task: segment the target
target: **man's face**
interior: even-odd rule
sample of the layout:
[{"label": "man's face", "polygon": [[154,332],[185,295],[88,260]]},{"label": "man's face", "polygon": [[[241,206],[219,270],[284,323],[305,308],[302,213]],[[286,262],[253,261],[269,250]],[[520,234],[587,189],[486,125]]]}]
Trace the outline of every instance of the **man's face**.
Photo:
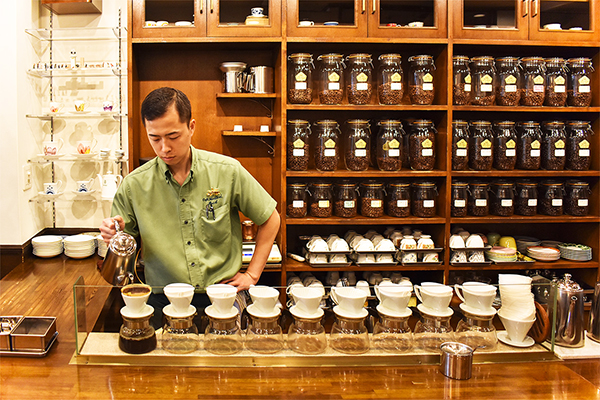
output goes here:
[{"label": "man's face", "polygon": [[168,166],[172,168],[185,165],[189,159],[191,139],[193,135],[195,126],[195,120],[191,120],[189,126],[180,121],[178,112],[176,110],[175,105],[172,105],[164,115],[151,121],[146,120],[146,129],[149,141],[156,155],[164,161]]}]

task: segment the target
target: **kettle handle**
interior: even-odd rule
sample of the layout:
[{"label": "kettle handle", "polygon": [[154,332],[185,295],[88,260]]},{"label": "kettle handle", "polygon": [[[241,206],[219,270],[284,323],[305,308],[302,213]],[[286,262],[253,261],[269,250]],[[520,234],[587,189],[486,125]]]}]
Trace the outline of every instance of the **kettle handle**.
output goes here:
[{"label": "kettle handle", "polygon": [[116,219],[112,220],[114,221],[116,233],[117,234],[121,231],[120,229],[120,225],[118,221]]}]

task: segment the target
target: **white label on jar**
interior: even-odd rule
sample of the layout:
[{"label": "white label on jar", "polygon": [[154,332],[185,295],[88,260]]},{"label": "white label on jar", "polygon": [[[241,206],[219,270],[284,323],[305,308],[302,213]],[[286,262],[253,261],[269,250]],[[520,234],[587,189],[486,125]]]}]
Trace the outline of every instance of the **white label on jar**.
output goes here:
[{"label": "white label on jar", "polygon": [[506,156],[509,157],[515,157],[516,155],[516,149],[507,149],[506,152]]},{"label": "white label on jar", "polygon": [[544,85],[534,85],[533,87],[533,91],[537,93],[541,93],[544,92]]},{"label": "white label on jar", "polygon": [[423,200],[423,207],[426,208],[434,208],[435,206],[435,201],[433,200]]},{"label": "white label on jar", "polygon": [[504,207],[511,207],[513,203],[512,200],[513,199],[502,199],[501,202],[501,206]]},{"label": "white label on jar", "polygon": [[457,207],[465,207],[466,205],[466,200],[458,200],[458,199],[454,201],[454,206]]},{"label": "white label on jar", "polygon": [[471,92],[471,84],[465,84],[464,87],[464,91],[467,92]]},{"label": "white label on jar", "polygon": [[481,92],[492,92],[493,88],[494,87],[490,84],[482,84],[481,87]]},{"label": "white label on jar", "polygon": [[531,157],[540,157],[540,150],[538,149],[532,149],[531,152]]},{"label": "white label on jar", "polygon": [[304,201],[302,200],[294,200],[292,203],[292,207],[295,208],[303,208],[304,206]]},{"label": "white label on jar", "polygon": [[397,207],[401,208],[405,208],[408,207],[408,200],[397,200]]},{"label": "white label on jar", "polygon": [[335,149],[324,149],[324,156],[327,157],[334,157],[336,156],[336,152]]},{"label": "white label on jar", "polygon": [[590,149],[580,149],[579,152],[579,156],[582,157],[589,157],[590,155]]},{"label": "white label on jar", "polygon": [[577,203],[579,207],[587,207],[588,205],[588,199],[578,199],[578,203]]},{"label": "white label on jar", "polygon": [[427,83],[423,83],[423,87],[422,87],[424,91],[433,91],[434,89],[433,83],[429,83],[425,82]]},{"label": "white label on jar", "polygon": [[355,149],[355,156],[358,157],[366,157],[367,153],[366,154],[366,149]]},{"label": "white label on jar", "polygon": [[338,90],[340,89],[340,85],[339,82],[329,82],[328,85],[328,89],[331,90]]},{"label": "white label on jar", "polygon": [[552,199],[552,206],[554,207],[558,207],[562,206],[563,202],[562,204],[562,199]]},{"label": "white label on jar", "polygon": [[388,156],[391,157],[399,157],[400,155],[400,150],[398,149],[389,149],[388,152]]},{"label": "white label on jar", "polygon": [[304,155],[304,149],[293,149],[292,154],[295,157],[303,157]]},{"label": "white label on jar", "polygon": [[371,200],[371,207],[375,208],[379,208],[382,207],[382,200]]},{"label": "white label on jar", "polygon": [[369,84],[365,82],[360,82],[356,84],[356,90],[360,91],[364,91],[369,89]]},{"label": "white label on jar", "polygon": [[484,157],[491,157],[492,155],[492,149],[481,149],[481,156]]},{"label": "white label on jar", "polygon": [[533,207],[537,206],[537,199],[528,199],[527,204],[528,206]]},{"label": "white label on jar", "polygon": [[353,200],[347,200],[343,202],[343,207],[346,208],[354,208],[355,206],[355,201]]},{"label": "white label on jar", "polygon": [[459,157],[467,157],[467,149],[457,149],[456,152],[456,156]]},{"label": "white label on jar", "polygon": [[565,155],[565,149],[555,149],[555,157],[564,157]]},{"label": "white label on jar", "polygon": [[590,91],[590,86],[580,86],[579,88],[579,92],[582,93],[589,93]]},{"label": "white label on jar", "polygon": [[307,88],[307,82],[300,82],[296,81],[295,84],[295,89],[298,90],[306,90]]},{"label": "white label on jar", "polygon": [[487,200],[485,199],[476,199],[475,202],[475,206],[478,207],[483,207],[487,206]]},{"label": "white label on jar", "polygon": [[318,207],[321,208],[328,208],[330,203],[329,204],[329,200],[319,200],[318,203]]},{"label": "white label on jar", "polygon": [[505,87],[505,91],[508,92],[517,92],[517,85],[506,85]]},{"label": "white label on jar", "polygon": [[402,89],[402,85],[401,82],[391,82],[390,86],[391,90],[400,90]]},{"label": "white label on jar", "polygon": [[554,92],[557,93],[565,93],[566,90],[564,85],[556,85],[554,88]]},{"label": "white label on jar", "polygon": [[422,149],[422,156],[426,157],[429,156],[433,156],[433,149]]}]

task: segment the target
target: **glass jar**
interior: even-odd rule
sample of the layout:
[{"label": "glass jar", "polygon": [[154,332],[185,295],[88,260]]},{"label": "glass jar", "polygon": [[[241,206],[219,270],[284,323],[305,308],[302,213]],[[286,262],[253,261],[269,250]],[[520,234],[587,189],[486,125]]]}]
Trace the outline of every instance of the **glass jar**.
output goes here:
[{"label": "glass jar", "polygon": [[568,75],[568,71],[566,67],[566,63],[564,59],[559,57],[545,59],[546,65],[546,94],[544,104],[545,106],[562,107],[566,105],[567,97],[567,92],[566,88]]},{"label": "glass jar", "polygon": [[340,143],[339,142],[341,133],[337,122],[333,120],[321,120],[314,123],[315,134],[313,136],[315,137],[314,146],[314,160],[316,169],[320,171],[334,171],[338,167]]},{"label": "glass jar", "polygon": [[334,215],[338,217],[349,218],[355,217],[357,214],[357,204],[358,196],[356,184],[347,182],[341,182],[336,185],[334,208]]},{"label": "glass jar", "polygon": [[346,317],[336,314],[334,322],[331,329],[330,340],[330,347],[339,352],[347,354],[359,354],[366,353],[370,348],[370,344],[368,332],[364,322],[364,318],[352,318]]},{"label": "glass jar", "polygon": [[284,347],[284,341],[282,329],[278,324],[278,320],[279,316],[273,317],[261,317],[250,315],[250,322],[246,331],[245,344],[247,349],[254,352],[264,354],[272,354],[281,351]]},{"label": "glass jar", "polygon": [[540,204],[539,209],[541,214],[553,216],[563,215],[564,183],[553,181],[543,181],[540,185],[540,190],[539,194],[540,200]]},{"label": "glass jar", "polygon": [[544,134],[542,139],[541,154],[542,159],[541,164],[542,168],[549,170],[564,170],[566,162],[566,153],[565,149],[566,145],[566,133],[564,123],[560,121],[543,122]]},{"label": "glass jar", "polygon": [[588,182],[578,181],[566,181],[566,197],[564,210],[565,214],[576,216],[585,216],[589,214],[589,196],[591,193]]},{"label": "glass jar", "polygon": [[516,186],[515,213],[519,215],[528,216],[537,215],[537,202],[538,200],[537,185],[535,182],[525,181],[519,181]]},{"label": "glass jar", "polygon": [[439,353],[441,344],[449,341],[453,341],[454,337],[453,329],[450,324],[451,316],[444,317],[429,315],[421,312],[421,318],[416,324],[414,334],[414,347],[429,352]]},{"label": "glass jar", "polygon": [[287,169],[293,171],[306,171],[308,168],[309,159],[310,139],[311,130],[309,121],[297,119],[288,121],[287,134]]},{"label": "glass jar", "polygon": [[453,132],[452,137],[452,170],[459,171],[467,170],[469,160],[468,153],[469,129],[468,122],[461,120],[454,120],[452,123]]},{"label": "glass jar", "polygon": [[327,349],[327,340],[324,328],[321,323],[321,318],[301,318],[294,315],[294,321],[289,327],[287,339],[287,342],[289,349],[297,353],[310,355],[321,354]]},{"label": "glass jar", "polygon": [[453,105],[469,105],[471,102],[471,83],[472,79],[469,64],[469,59],[467,56],[457,55],[453,57]]},{"label": "glass jar", "polygon": [[380,104],[387,105],[396,105],[401,103],[404,94],[403,73],[400,54],[381,54],[378,59],[380,62],[378,73],[378,99]]},{"label": "glass jar", "polygon": [[499,170],[513,170],[515,167],[517,159],[517,152],[516,148],[517,142],[517,135],[515,129],[515,123],[512,121],[502,121],[494,123],[494,129],[495,133],[493,142],[494,154],[494,158],[493,167]]},{"label": "glass jar", "polygon": [[360,213],[362,216],[374,218],[383,216],[384,206],[383,208],[384,192],[383,183],[369,181],[360,183]]},{"label": "glass jar", "polygon": [[435,65],[433,60],[433,56],[427,55],[420,55],[416,56],[411,56],[408,60],[410,64],[409,73],[409,96],[411,104],[426,105],[431,105],[433,102],[435,93],[434,76]]},{"label": "glass jar", "polygon": [[518,57],[508,56],[500,58],[496,59],[497,67],[496,105],[504,106],[518,106],[521,98],[521,92],[518,87],[521,80],[521,65]]},{"label": "glass jar", "polygon": [[410,184],[405,182],[393,182],[388,185],[386,200],[386,214],[392,217],[408,217],[410,214],[410,205],[411,201],[410,196]]},{"label": "glass jar", "polygon": [[291,218],[301,218],[306,217],[307,213],[307,196],[308,192],[307,188],[307,184],[303,183],[291,183],[287,185],[286,205],[287,203],[286,210],[287,216]]},{"label": "glass jar", "polygon": [[471,72],[473,85],[473,89],[471,103],[475,105],[489,106],[494,104],[495,100],[496,71],[494,63],[494,58],[490,56],[480,56],[471,59]]},{"label": "glass jar", "polygon": [[492,124],[488,121],[473,121],[470,125],[469,148],[469,167],[474,170],[481,171],[491,170],[493,162],[493,141]]},{"label": "glass jar", "polygon": [[344,158],[346,169],[354,171],[364,171],[368,169],[371,157],[371,134],[369,120],[354,119],[346,122],[348,129],[345,137],[344,150]]},{"label": "glass jar", "polygon": [[120,328],[119,335],[119,348],[123,351],[130,354],[143,354],[153,351],[157,346],[157,342],[155,330],[150,324],[150,319],[153,314],[142,317],[127,317],[122,314],[123,322]]},{"label": "glass jar", "polygon": [[542,106],[544,102],[546,88],[545,85],[546,81],[545,62],[543,57],[526,57],[521,60],[524,69],[520,86],[522,91],[521,104],[527,106]]},{"label": "glass jar", "polygon": [[474,349],[493,350],[497,347],[498,340],[493,322],[494,315],[486,316],[476,315],[464,312],[464,316],[457,325],[455,335],[455,339],[456,341],[467,345]]},{"label": "glass jar", "polygon": [[333,202],[332,183],[313,183],[311,187],[312,192],[310,199],[309,212],[310,216],[321,218],[331,217],[333,212]]},{"label": "glass jar", "polygon": [[491,190],[492,194],[490,208],[491,214],[505,217],[514,215],[514,184],[509,182],[498,181],[491,184],[492,188]]},{"label": "glass jar", "polygon": [[518,122],[517,162],[516,166],[518,169],[531,170],[536,170],[540,168],[541,164],[541,131],[538,122],[530,121]]},{"label": "glass jar", "polygon": [[591,137],[594,133],[591,128],[590,122],[586,121],[569,121],[568,125],[567,149],[566,154],[566,169],[581,171],[590,169],[591,161]]},{"label": "glass jar", "polygon": [[373,67],[371,54],[359,53],[357,54],[352,54],[347,57],[348,63],[348,73],[347,92],[349,104],[359,105],[368,104],[370,103],[372,94],[372,73]]},{"label": "glass jar", "polygon": [[567,61],[570,72],[567,82],[568,105],[578,107],[589,107],[592,99],[591,85],[592,73],[594,69],[590,58],[580,57],[578,58],[572,58]]},{"label": "glass jar", "polygon": [[468,184],[464,182],[452,182],[451,215],[453,217],[463,217],[467,216],[468,187]]},{"label": "glass jar", "polygon": [[472,216],[487,216],[489,213],[489,184],[482,182],[475,182],[470,184],[470,195],[468,201],[468,214]]},{"label": "glass jar", "polygon": [[403,142],[403,138],[406,134],[403,129],[401,121],[395,120],[383,120],[378,122],[379,129],[375,144],[376,150],[376,163],[378,168],[383,171],[397,171],[401,169],[402,165],[402,153],[407,150],[402,148]]},{"label": "glass jar", "polygon": [[210,353],[218,355],[229,355],[238,353],[243,350],[243,338],[238,323],[238,315],[230,318],[215,318],[209,317],[209,322],[205,331],[204,344],[204,349]]},{"label": "glass jar", "polygon": [[425,218],[430,217],[434,217],[436,214],[436,206],[438,193],[435,183],[431,182],[418,182],[413,184],[413,194],[411,204],[412,214],[413,216]]},{"label": "glass jar", "polygon": [[408,323],[409,317],[394,317],[379,313],[380,319],[375,325],[373,329],[373,346],[388,353],[403,353],[412,349],[413,343],[413,338],[412,331]]},{"label": "glass jar", "polygon": [[433,170],[435,163],[435,150],[436,136],[437,132],[431,120],[416,120],[411,125],[411,131],[409,137],[409,158],[411,170]]},{"label": "glass jar", "polygon": [[313,86],[312,71],[314,67],[312,54],[306,53],[294,53],[289,56],[290,62],[288,68],[288,99],[291,104],[310,104],[312,101]]},{"label": "glass jar", "polygon": [[163,349],[170,353],[180,354],[184,354],[192,352],[198,349],[200,344],[197,326],[193,322],[193,318],[196,314],[195,313],[187,317],[177,317],[169,316],[165,312],[166,322],[163,328],[162,339],[162,345]]},{"label": "glass jar", "polygon": [[320,62],[318,72],[319,76],[318,80],[320,85],[319,90],[319,100],[321,104],[334,105],[342,103],[344,92],[344,78],[343,74],[345,66],[343,62],[343,55],[341,54],[330,53],[321,55],[316,59]]}]

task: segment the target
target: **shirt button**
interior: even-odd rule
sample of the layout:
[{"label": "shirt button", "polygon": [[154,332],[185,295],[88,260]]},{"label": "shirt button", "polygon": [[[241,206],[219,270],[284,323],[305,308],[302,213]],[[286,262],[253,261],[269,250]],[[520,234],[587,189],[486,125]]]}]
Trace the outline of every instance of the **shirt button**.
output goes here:
[{"label": "shirt button", "polygon": [[186,200],[184,199],[183,199],[181,200],[183,204]]},{"label": "shirt button", "polygon": [[187,244],[190,245],[191,245],[191,241],[188,241]]},{"label": "shirt button", "polygon": [[191,265],[192,267],[195,266],[195,262],[192,262]]},{"label": "shirt button", "polygon": [[185,222],[184,220],[184,224],[188,224],[188,223],[187,219]]}]

